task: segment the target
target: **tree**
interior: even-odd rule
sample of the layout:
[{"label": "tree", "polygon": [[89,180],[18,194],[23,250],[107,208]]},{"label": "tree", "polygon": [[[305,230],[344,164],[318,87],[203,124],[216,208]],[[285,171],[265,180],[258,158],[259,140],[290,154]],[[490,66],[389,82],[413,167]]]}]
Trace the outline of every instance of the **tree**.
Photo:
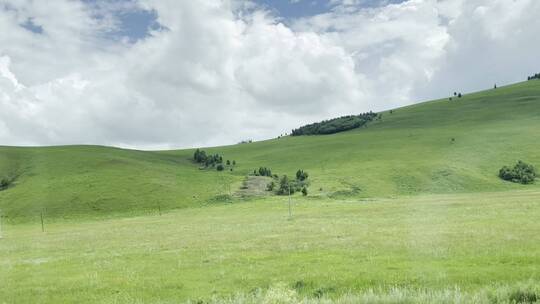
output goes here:
[{"label": "tree", "polygon": [[378,114],[371,112],[361,114],[357,115],[349,115],[322,121],[302,126],[296,129],[292,130],[292,136],[311,135],[332,134],[365,126],[368,122],[372,121],[377,118]]},{"label": "tree", "polygon": [[216,168],[218,172],[219,171],[223,171],[224,170],[224,166],[222,164],[218,164]]},{"label": "tree", "polygon": [[274,181],[270,182],[268,185],[267,183],[267,187],[266,190],[269,191],[273,191],[275,189],[275,185],[276,186]]},{"label": "tree", "polygon": [[279,186],[278,193],[280,195],[288,195],[290,190],[290,194],[293,194],[295,190],[294,187],[291,187],[291,184],[288,177],[285,175],[283,175],[279,182]]},{"label": "tree", "polygon": [[195,152],[193,157],[196,162],[199,163],[204,163],[206,162],[208,158],[205,151],[201,151],[200,149],[197,149]]},{"label": "tree", "polygon": [[533,166],[522,161],[518,161],[518,163],[512,168],[507,166],[503,166],[499,171],[499,176],[501,179],[517,183],[528,184],[533,183],[537,175],[536,170]]},{"label": "tree", "polygon": [[272,175],[271,170],[268,168],[264,167],[260,167],[258,170],[257,175],[264,176],[266,176],[271,177]]},{"label": "tree", "polygon": [[234,166],[236,165],[236,161],[234,159],[232,162],[233,167]]},{"label": "tree", "polygon": [[458,98],[461,98],[462,96],[462,94],[460,93],[458,93]]},{"label": "tree", "polygon": [[307,196],[308,194],[307,188],[305,187],[303,187],[302,190],[302,194],[303,196]]},{"label": "tree", "polygon": [[231,164],[230,160],[227,160],[226,163],[227,167],[228,166]]},{"label": "tree", "polygon": [[302,170],[298,170],[296,173],[296,179],[299,181],[305,181],[308,177],[308,173]]}]

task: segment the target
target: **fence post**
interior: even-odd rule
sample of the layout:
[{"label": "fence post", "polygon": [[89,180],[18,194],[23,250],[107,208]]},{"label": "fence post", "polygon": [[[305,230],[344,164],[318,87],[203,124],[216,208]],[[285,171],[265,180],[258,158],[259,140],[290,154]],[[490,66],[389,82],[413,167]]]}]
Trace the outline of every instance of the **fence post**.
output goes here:
[{"label": "fence post", "polygon": [[4,238],[3,237],[2,232],[2,224],[1,226],[2,222],[2,214],[0,209],[0,239]]},{"label": "fence post", "polygon": [[291,193],[290,182],[288,186],[288,191],[289,189],[288,198],[288,204],[289,218],[292,218],[291,203]]},{"label": "fence post", "polygon": [[43,211],[41,211],[40,216],[41,220],[41,224],[42,232],[44,232],[44,224],[43,215]]}]

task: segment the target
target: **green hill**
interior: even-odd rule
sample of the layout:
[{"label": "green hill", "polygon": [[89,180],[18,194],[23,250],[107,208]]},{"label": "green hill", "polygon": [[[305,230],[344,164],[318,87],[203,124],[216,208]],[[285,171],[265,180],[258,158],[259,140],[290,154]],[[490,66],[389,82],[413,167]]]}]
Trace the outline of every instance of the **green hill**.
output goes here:
[{"label": "green hill", "polygon": [[[540,233],[540,182],[527,186],[501,181],[496,174],[503,165],[513,165],[519,158],[540,167],[540,81],[531,81],[453,99],[428,102],[387,112],[366,127],[332,135],[287,137],[261,142],[205,149],[238,163],[234,171],[200,170],[191,160],[193,150],[149,152],[92,146],[32,148],[0,147],[0,177],[16,178],[12,186],[0,192],[2,231],[0,245],[0,298],[7,303],[180,303],[191,299],[193,303],[297,303],[305,297],[311,303],[526,303],[540,298]],[[259,166],[270,167],[273,173],[293,175],[298,168],[308,170],[312,183],[307,197],[294,197],[290,206],[287,197],[243,198],[236,194],[247,174]],[[249,182],[264,184],[265,176]],[[45,223],[40,225],[40,213],[44,213]]]},{"label": "green hill", "polygon": [[200,206],[221,201],[224,195],[233,193],[240,185],[247,173],[261,166],[270,167],[274,173],[292,175],[298,169],[308,170],[311,179],[310,196],[330,198],[407,196],[421,194],[465,193],[522,189],[539,189],[537,185],[524,186],[501,181],[496,175],[502,165],[511,165],[521,159],[540,167],[540,81],[529,81],[509,86],[468,95],[458,98],[433,101],[384,112],[382,119],[370,123],[365,127],[332,135],[287,137],[254,143],[205,149],[238,163],[233,172],[218,172],[211,170],[200,170],[190,159],[194,150],[161,151],[157,152],[127,150],[95,146],[72,146],[33,148],[0,147],[0,176],[17,176],[14,184],[8,189],[0,192],[0,207],[4,217],[13,222],[25,221],[37,217],[44,211],[48,217],[97,217],[155,212],[159,207],[163,210]]}]

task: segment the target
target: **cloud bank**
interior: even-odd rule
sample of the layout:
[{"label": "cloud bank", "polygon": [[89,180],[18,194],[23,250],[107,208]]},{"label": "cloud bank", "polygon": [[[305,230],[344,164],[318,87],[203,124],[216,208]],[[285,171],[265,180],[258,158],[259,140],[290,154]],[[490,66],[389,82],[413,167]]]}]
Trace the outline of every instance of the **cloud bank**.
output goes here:
[{"label": "cloud bank", "polygon": [[[377,7],[366,7],[354,0],[333,1],[332,9],[323,14],[286,21],[249,1],[203,0],[198,1],[144,0],[121,2],[101,1],[97,2],[0,0],[0,145],[100,144],[149,149],[230,144],[245,139],[262,139],[274,137],[304,123],[335,116],[396,107],[427,99],[443,97],[456,90],[465,92],[522,80],[527,75],[538,71],[537,60],[540,2],[533,0],[414,0]],[[147,37],[134,41],[111,36],[121,31],[118,11],[152,11],[160,26],[150,28]]]}]

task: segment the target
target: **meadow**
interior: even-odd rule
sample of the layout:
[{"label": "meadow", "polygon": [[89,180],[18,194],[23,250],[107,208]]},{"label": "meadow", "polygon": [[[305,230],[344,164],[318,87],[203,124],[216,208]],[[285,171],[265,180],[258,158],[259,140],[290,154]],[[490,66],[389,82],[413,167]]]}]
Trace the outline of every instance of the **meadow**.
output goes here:
[{"label": "meadow", "polygon": [[0,303],[53,303],[66,302],[89,303],[175,303],[187,300],[206,300],[283,285],[304,297],[335,297],[353,292],[394,288],[425,289],[433,292],[459,287],[464,294],[499,284],[504,286],[540,280],[540,221],[540,191],[518,191],[518,192],[446,195],[424,195],[410,198],[331,201],[296,197],[293,201],[293,217],[288,218],[286,198],[268,198],[229,205],[220,205],[182,210],[159,215],[82,222],[60,221],[45,224],[45,234],[38,223],[4,226],[4,237],[1,241]]},{"label": "meadow", "polygon": [[[140,151],[91,146],[42,147],[38,148],[0,147],[0,175],[16,176],[13,186],[0,192],[3,237],[0,241],[0,303],[174,303],[199,300],[220,303],[289,303],[281,295],[293,302],[384,303],[436,302],[459,303],[511,303],[539,299],[540,265],[540,184],[522,185],[503,181],[497,177],[498,169],[521,160],[540,166],[540,81],[530,81],[455,98],[438,100],[384,112],[382,118],[365,127],[333,135],[289,137],[222,147],[204,149],[238,162],[233,171],[201,170],[191,159],[194,150]],[[292,218],[288,216],[287,196],[244,197],[237,194],[248,173],[261,166],[270,167],[274,173],[292,175],[300,168],[310,173],[309,196],[294,195]],[[44,233],[41,229],[40,215],[44,215]]]}]

